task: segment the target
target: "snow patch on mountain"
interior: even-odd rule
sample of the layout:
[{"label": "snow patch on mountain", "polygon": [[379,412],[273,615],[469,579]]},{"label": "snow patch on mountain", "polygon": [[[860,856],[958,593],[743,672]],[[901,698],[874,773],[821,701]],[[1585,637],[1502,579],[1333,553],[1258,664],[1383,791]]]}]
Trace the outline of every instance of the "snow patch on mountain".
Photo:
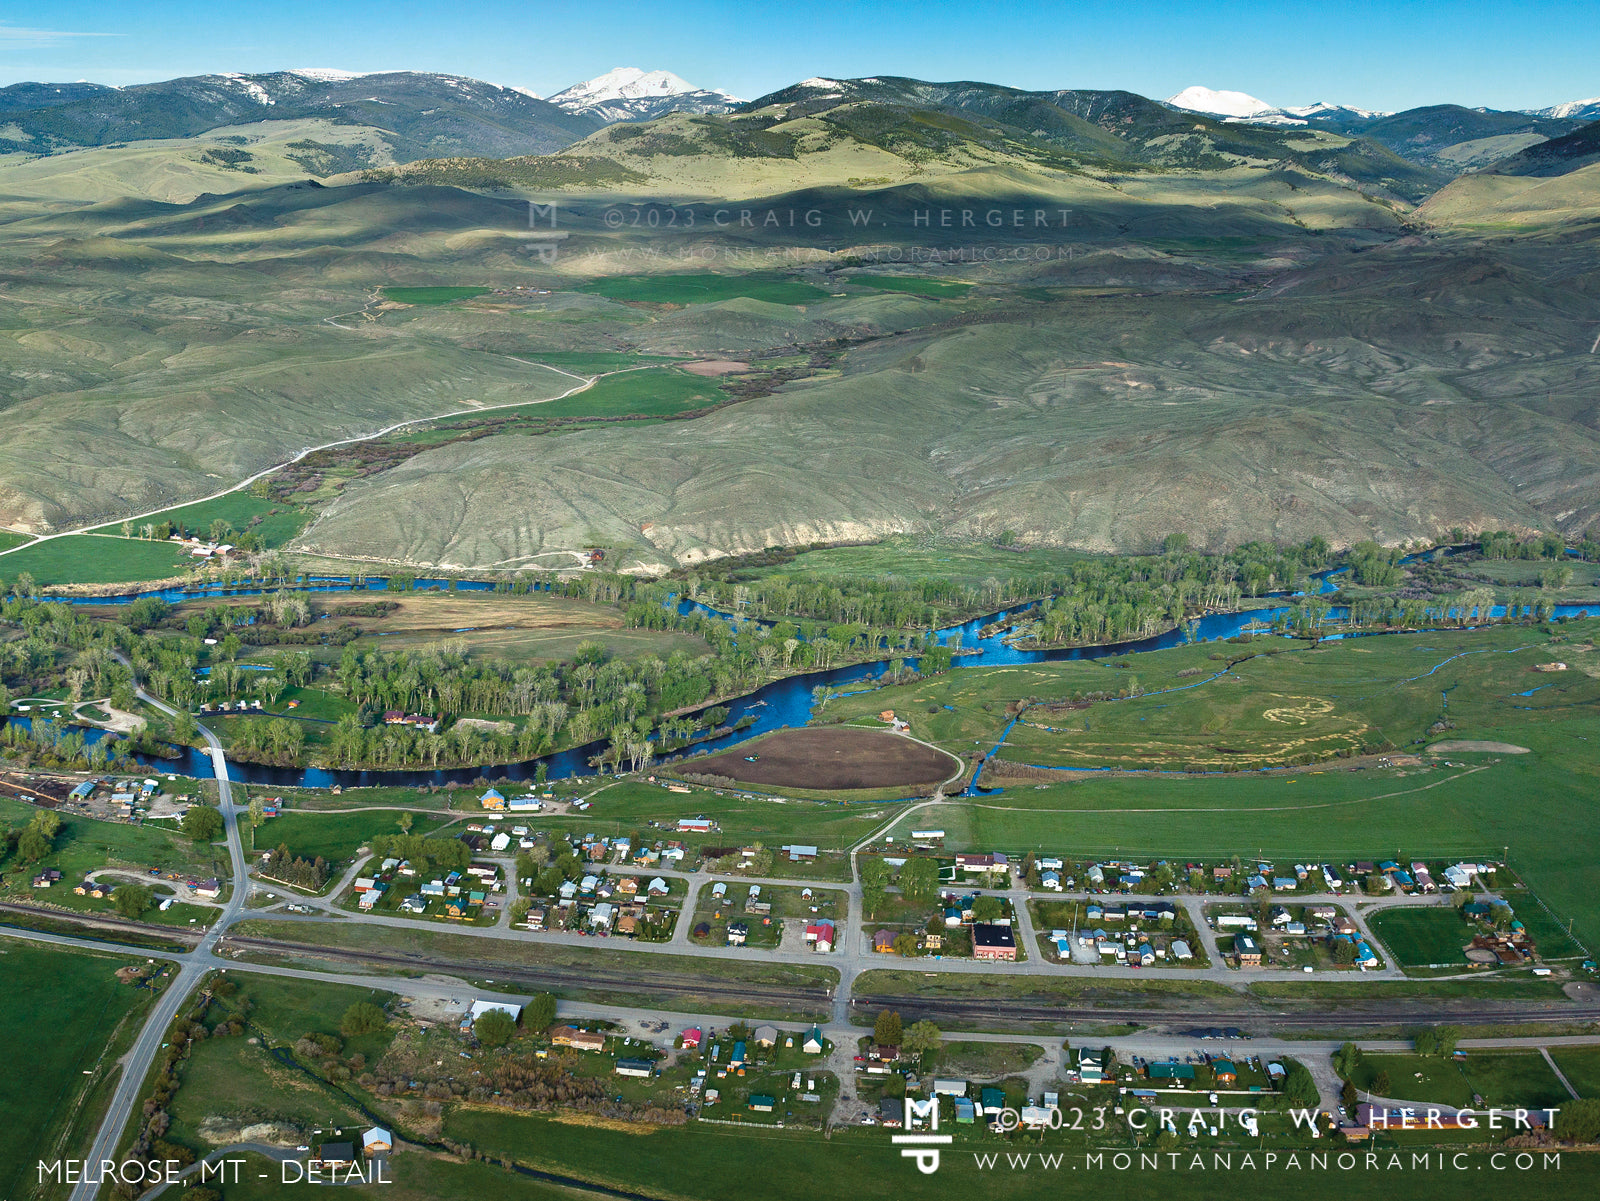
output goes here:
[{"label": "snow patch on mountain", "polygon": [[1193,85],[1168,98],[1165,103],[1171,107],[1211,115],[1234,117],[1250,117],[1275,111],[1275,106],[1242,92],[1225,90],[1215,90],[1199,85]]},{"label": "snow patch on mountain", "polygon": [[332,68],[291,68],[287,73],[308,79],[323,82],[341,82],[356,79],[372,73],[364,72],[354,72]]},{"label": "snow patch on mountain", "polygon": [[262,85],[251,79],[239,73],[231,72],[220,72],[217,76],[240,86],[251,98],[261,105],[270,106],[277,103]]}]

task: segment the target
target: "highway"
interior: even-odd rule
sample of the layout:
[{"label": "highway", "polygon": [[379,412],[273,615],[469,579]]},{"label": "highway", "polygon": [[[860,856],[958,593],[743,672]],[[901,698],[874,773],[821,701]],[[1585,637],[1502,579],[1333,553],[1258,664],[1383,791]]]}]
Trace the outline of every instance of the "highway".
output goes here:
[{"label": "highway", "polygon": [[[209,973],[210,952],[231,922],[243,911],[249,890],[246,864],[223,746],[210,729],[199,726],[211,756],[217,780],[219,809],[223,818],[232,866],[232,888],[217,920],[199,940],[196,950],[180,958],[177,972],[155,1005],[131,1048],[124,1057],[122,1070],[105,1116],[85,1158],[92,1164],[114,1159],[123,1132],[132,1114],[138,1111],[139,1094],[162,1045],[163,1036],[196,987]],[[74,1187],[70,1201],[92,1201],[100,1185],[83,1182]],[[136,685],[139,699],[172,716],[176,711]],[[131,668],[125,656],[116,656]]]}]

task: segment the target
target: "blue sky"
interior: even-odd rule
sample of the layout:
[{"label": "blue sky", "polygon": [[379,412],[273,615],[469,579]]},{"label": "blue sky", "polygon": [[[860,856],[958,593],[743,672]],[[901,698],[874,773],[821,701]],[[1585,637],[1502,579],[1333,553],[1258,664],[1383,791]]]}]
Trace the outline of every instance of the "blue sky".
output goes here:
[{"label": "blue sky", "polygon": [[715,0],[533,4],[488,0],[370,3],[365,0],[283,0],[249,5],[181,0],[8,2],[0,6],[0,82],[85,79],[120,85],[223,70],[261,71],[293,67],[435,70],[532,88],[543,96],[618,65],[670,69],[692,82],[752,97],[810,76],[906,75],[935,80],[974,79],[1028,88],[1121,87],[1160,99],[1192,84],[1243,90],[1277,105],[1329,101],[1390,110],[1443,102],[1517,109],[1600,95],[1600,25],[1593,0],[1523,0],[1516,4],[1442,0],[1230,3],[1213,0],[1132,3],[886,2],[734,3]]}]

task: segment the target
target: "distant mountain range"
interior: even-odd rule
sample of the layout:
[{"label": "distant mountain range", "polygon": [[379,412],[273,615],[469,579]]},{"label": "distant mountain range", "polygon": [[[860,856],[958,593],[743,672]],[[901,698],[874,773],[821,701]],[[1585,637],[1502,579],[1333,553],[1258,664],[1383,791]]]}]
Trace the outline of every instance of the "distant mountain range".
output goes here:
[{"label": "distant mountain range", "polygon": [[[971,140],[1004,135],[1103,163],[1203,167],[1266,154],[1381,188],[1413,202],[1460,174],[1486,168],[1577,132],[1600,115],[1600,97],[1520,113],[1438,104],[1391,114],[1337,103],[1282,108],[1243,92],[1191,86],[1160,103],[1126,91],[1069,89],[1035,92],[976,82],[933,83],[889,77],[842,80],[811,78],[747,104],[724,91],[695,86],[669,71],[619,67],[544,99],[528,90],[453,75],[400,71],[361,74],[322,67],[256,74],[219,73],[122,88],[89,83],[21,83],[0,89],[0,153],[48,154],[78,148],[195,137],[228,127],[309,118],[376,131],[368,148],[324,153],[320,142],[301,156],[324,172],[444,159],[504,159],[553,154],[613,124],[652,122],[678,114],[697,117],[751,114],[777,102],[800,114],[861,104],[959,112],[991,124]],[[1303,146],[1287,135],[1310,128],[1352,140]],[[938,141],[948,133],[913,122],[894,137]],[[1555,152],[1537,161],[1541,171],[1588,158]],[[633,158],[659,145],[656,137],[631,148]],[[864,121],[853,115],[846,127],[861,135]]]},{"label": "distant mountain range", "polygon": [[1243,92],[1210,89],[1199,85],[1186,88],[1163,102],[1174,109],[1202,113],[1229,123],[1285,127],[1310,127],[1374,139],[1407,160],[1453,174],[1483,168],[1547,140],[1570,134],[1600,116],[1600,100],[1573,101],[1537,110],[1504,111],[1447,104],[1421,107],[1394,114],[1323,102],[1303,107],[1277,107]]},{"label": "distant mountain range", "polygon": [[337,124],[368,126],[384,131],[396,161],[469,154],[503,156],[550,153],[602,127],[602,118],[564,109],[522,90],[459,76],[401,71],[362,75],[320,69],[255,74],[221,73],[116,89],[89,84],[17,84],[0,90],[0,152],[50,153],[59,150],[153,139],[188,138],[223,127],[275,120],[323,118]]}]

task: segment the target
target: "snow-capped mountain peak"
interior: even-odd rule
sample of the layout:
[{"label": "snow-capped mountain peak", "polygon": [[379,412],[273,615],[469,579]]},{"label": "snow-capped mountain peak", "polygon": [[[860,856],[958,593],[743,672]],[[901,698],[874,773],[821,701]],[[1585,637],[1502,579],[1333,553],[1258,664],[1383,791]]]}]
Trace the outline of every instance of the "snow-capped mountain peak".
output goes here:
[{"label": "snow-capped mountain peak", "polygon": [[700,90],[671,72],[662,70],[647,72],[638,68],[618,67],[593,79],[578,83],[558,93],[552,98],[553,102],[580,102],[590,105],[612,101],[662,97]]},{"label": "snow-capped mountain peak", "polygon": [[1391,114],[1385,112],[1319,101],[1313,104],[1305,106],[1291,106],[1278,110],[1288,115],[1301,118],[1320,117],[1353,117],[1363,119],[1374,119]]},{"label": "snow-capped mountain peak", "polygon": [[1211,115],[1234,117],[1251,117],[1274,111],[1273,105],[1242,92],[1225,90],[1215,90],[1199,85],[1193,85],[1168,98],[1165,103],[1171,107]]},{"label": "snow-capped mountain peak", "polygon": [[1533,115],[1561,119],[1572,118],[1590,120],[1600,119],[1600,96],[1586,99],[1570,101],[1534,110],[1523,110]]},{"label": "snow-capped mountain peak", "polygon": [[665,70],[647,71],[631,67],[619,67],[593,79],[574,84],[549,98],[551,102],[573,113],[591,113],[609,121],[649,119],[671,112],[711,113],[728,111],[742,101],[724,91],[700,88]]}]

